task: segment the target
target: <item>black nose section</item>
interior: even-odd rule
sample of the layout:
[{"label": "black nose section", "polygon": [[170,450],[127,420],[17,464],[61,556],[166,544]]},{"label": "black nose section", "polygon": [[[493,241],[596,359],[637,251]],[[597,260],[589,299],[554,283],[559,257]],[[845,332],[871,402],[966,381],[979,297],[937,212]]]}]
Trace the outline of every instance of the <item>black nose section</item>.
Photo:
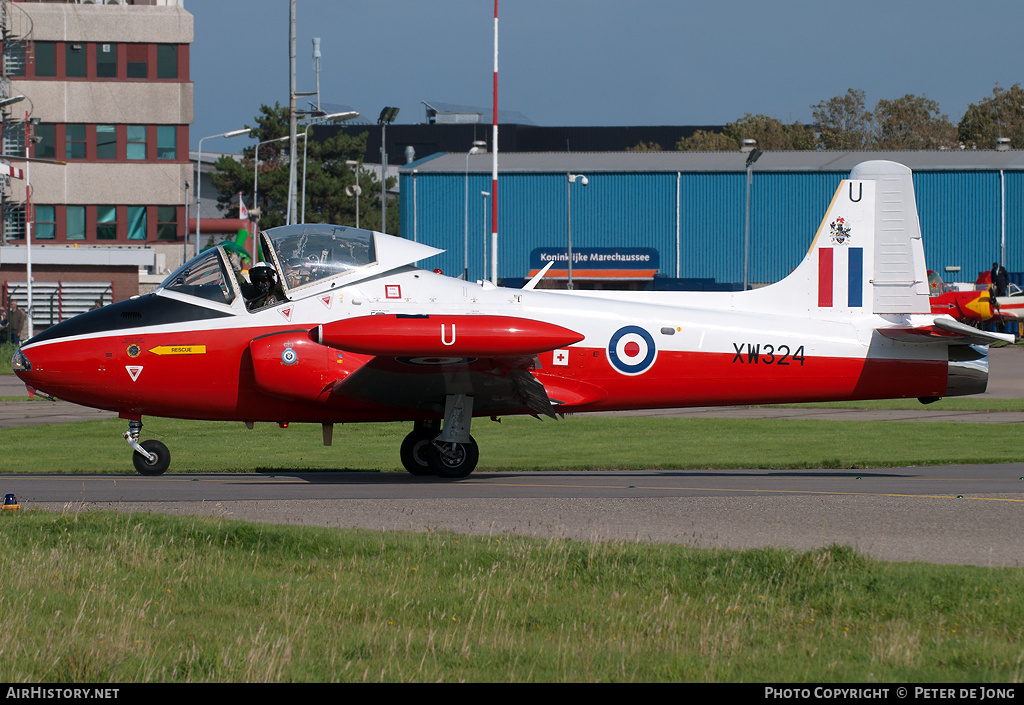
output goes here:
[{"label": "black nose section", "polygon": [[143,327],[181,323],[216,318],[229,317],[233,314],[153,294],[149,294],[84,313],[48,328],[28,341],[27,345],[45,341],[68,337],[109,333]]}]

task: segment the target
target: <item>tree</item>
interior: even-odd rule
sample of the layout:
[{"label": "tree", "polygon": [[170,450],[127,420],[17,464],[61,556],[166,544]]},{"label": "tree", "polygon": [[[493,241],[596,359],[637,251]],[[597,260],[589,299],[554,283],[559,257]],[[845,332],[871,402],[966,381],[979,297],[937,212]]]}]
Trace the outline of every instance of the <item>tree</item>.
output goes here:
[{"label": "tree", "polygon": [[[340,132],[322,142],[313,138],[317,129],[311,127],[306,148],[306,222],[323,222],[354,226],[356,222],[356,197],[347,195],[346,188],[356,183],[356,176],[345,161],[361,161],[366,149],[366,132],[355,138]],[[261,145],[259,151],[258,204],[261,213],[260,228],[264,229],[285,224],[288,204],[289,160],[287,156],[288,140]],[[217,160],[211,179],[219,191],[218,208],[232,217],[237,217],[239,191],[247,202],[252,203],[255,145],[244,149],[241,161],[226,155]],[[381,221],[381,192],[379,181],[372,172],[363,169],[360,162],[358,182],[362,191],[359,204],[360,226],[378,229]],[[261,142],[287,136],[289,131],[288,109],[275,102],[274,106],[262,105],[254,127],[247,125],[255,139]],[[302,153],[304,139],[297,139],[297,207],[302,208]],[[399,229],[399,210],[396,204],[388,203],[388,232],[397,233]],[[389,177],[389,186],[395,185],[395,177]]]},{"label": "tree", "polygon": [[1018,82],[1009,89],[1002,89],[998,85],[993,88],[992,95],[976,104],[969,105],[958,127],[959,140],[966,148],[993,149],[997,146],[996,139],[1000,137],[1009,138],[1011,147],[1015,149],[1024,148],[1024,91]]},{"label": "tree", "polygon": [[725,134],[729,135],[738,144],[742,144],[743,139],[755,139],[759,150],[796,150],[813,149],[813,136],[802,124],[784,125],[780,120],[763,115],[752,115],[748,113],[738,121],[727,124],[725,128]]},{"label": "tree", "polygon": [[875,128],[872,143],[872,148],[890,150],[952,149],[958,146],[957,129],[949,121],[946,115],[940,114],[938,103],[931,99],[908,94],[894,100],[880,100],[876,106],[873,118]]},{"label": "tree", "polygon": [[682,151],[735,151],[739,149],[739,144],[732,138],[720,132],[701,130],[696,130],[691,136],[683,139],[676,143],[676,149]]},{"label": "tree", "polygon": [[658,151],[662,151],[660,144],[654,141],[644,142],[641,141],[633,147],[627,147],[625,151],[641,152]]},{"label": "tree", "polygon": [[818,134],[818,148],[828,150],[860,150],[869,148],[871,144],[872,128],[872,113],[866,110],[864,102],[865,92],[850,88],[845,95],[833,97],[812,106],[814,121],[813,127]]},{"label": "tree", "polygon": [[721,133],[702,130],[695,131],[693,135],[677,143],[676,148],[682,151],[738,151],[744,139],[755,139],[759,149],[778,150],[813,149],[813,134],[804,126],[799,123],[785,125],[779,120],[762,115],[753,115],[749,113],[739,120],[727,124]]}]

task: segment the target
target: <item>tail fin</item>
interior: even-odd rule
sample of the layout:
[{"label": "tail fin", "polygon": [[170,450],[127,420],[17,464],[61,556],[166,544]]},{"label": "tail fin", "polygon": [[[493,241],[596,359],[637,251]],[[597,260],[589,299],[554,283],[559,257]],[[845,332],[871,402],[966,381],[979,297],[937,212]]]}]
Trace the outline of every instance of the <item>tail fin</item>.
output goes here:
[{"label": "tail fin", "polygon": [[869,161],[856,166],[837,189],[806,257],[792,274],[769,288],[793,305],[794,301],[805,301],[812,316],[846,312],[885,314],[930,313],[926,265],[911,170],[904,165],[886,161]]}]

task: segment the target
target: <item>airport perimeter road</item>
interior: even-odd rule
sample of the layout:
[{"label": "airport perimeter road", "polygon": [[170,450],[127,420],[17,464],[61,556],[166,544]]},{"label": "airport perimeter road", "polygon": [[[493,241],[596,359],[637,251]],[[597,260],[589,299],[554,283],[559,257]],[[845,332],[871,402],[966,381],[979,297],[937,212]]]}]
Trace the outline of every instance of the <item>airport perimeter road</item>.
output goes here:
[{"label": "airport perimeter road", "polygon": [[258,475],[72,476],[0,476],[0,492],[15,492],[24,509],[41,508],[73,512],[94,509],[209,516],[272,523],[424,532],[443,531],[481,535],[517,535],[550,538],[676,543],[694,547],[746,549],[771,545],[806,550],[835,544],[849,545],[882,560],[993,566],[1024,566],[1024,538],[1019,529],[1024,511],[1024,463],[996,465],[897,468],[881,470],[554,472],[476,473],[464,481],[448,482],[396,473],[340,473]]}]

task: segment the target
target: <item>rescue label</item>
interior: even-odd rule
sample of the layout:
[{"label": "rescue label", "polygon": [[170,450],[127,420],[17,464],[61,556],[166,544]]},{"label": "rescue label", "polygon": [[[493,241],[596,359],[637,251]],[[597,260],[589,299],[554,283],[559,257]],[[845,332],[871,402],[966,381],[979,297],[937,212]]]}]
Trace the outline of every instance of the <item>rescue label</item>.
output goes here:
[{"label": "rescue label", "polygon": [[206,353],[206,345],[166,345],[164,346],[158,346],[149,350],[149,352],[158,355],[200,355]]}]

